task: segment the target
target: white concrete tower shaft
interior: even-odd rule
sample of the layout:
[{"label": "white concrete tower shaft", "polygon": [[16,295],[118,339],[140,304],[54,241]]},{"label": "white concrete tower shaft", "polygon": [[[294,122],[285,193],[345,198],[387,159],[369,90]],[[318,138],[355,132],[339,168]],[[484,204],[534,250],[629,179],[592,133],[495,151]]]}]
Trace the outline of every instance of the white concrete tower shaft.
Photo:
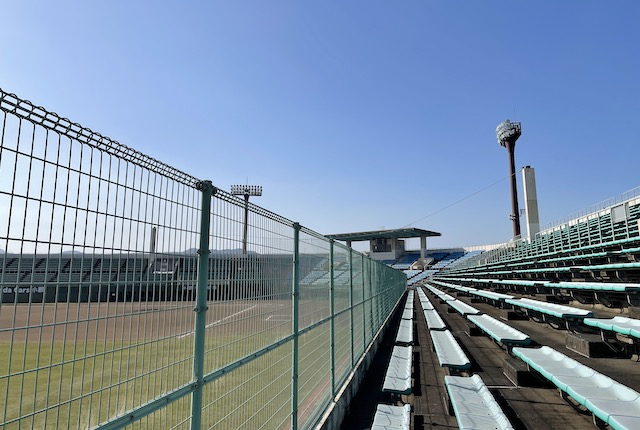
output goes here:
[{"label": "white concrete tower shaft", "polygon": [[524,188],[526,218],[528,237],[531,241],[540,230],[536,184],[534,167],[526,166],[522,169],[522,173]]}]

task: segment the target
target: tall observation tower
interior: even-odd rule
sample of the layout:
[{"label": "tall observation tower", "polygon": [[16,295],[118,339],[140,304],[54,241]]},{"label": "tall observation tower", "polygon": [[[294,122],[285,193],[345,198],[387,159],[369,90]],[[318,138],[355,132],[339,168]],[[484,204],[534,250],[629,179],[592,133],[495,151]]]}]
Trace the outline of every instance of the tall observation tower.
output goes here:
[{"label": "tall observation tower", "polygon": [[509,159],[509,164],[511,184],[511,191],[512,213],[509,217],[512,219],[513,225],[514,239],[519,238],[521,234],[519,216],[517,192],[517,185],[515,171],[515,159],[514,154],[516,141],[521,135],[521,122],[511,122],[508,119],[497,126],[496,131],[497,138],[500,145],[507,148]]}]

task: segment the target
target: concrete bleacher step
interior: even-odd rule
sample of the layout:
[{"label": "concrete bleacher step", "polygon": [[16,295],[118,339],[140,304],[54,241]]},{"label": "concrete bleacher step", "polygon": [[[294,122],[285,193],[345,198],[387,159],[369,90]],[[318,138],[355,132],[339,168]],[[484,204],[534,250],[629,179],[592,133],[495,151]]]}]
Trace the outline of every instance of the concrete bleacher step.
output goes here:
[{"label": "concrete bleacher step", "polygon": [[[567,338],[567,347],[581,354],[589,357],[614,356],[630,356],[636,354],[640,355],[640,320],[623,316],[616,316],[612,318],[585,318],[583,321],[584,325],[599,332],[595,337],[600,338],[592,342],[596,344],[599,340],[602,345],[584,345],[584,341],[580,342],[582,339]],[[572,342],[571,348],[569,344],[570,339]],[[610,350],[603,349],[603,346]]]},{"label": "concrete bleacher step", "polygon": [[503,363],[503,373],[515,386],[522,387],[534,387],[541,386],[542,382],[532,374],[526,364],[522,360],[515,358],[506,358]]},{"label": "concrete bleacher step", "polygon": [[566,340],[566,348],[588,358],[601,358],[618,356],[621,354],[616,354],[602,339],[600,335],[587,333],[568,333]]},{"label": "concrete bleacher step", "polygon": [[634,306],[629,306],[628,311],[628,315],[630,318],[639,319],[640,319],[640,307]]},{"label": "concrete bleacher step", "polygon": [[527,315],[516,311],[511,308],[512,309],[502,309],[500,313],[500,319],[507,321],[515,321],[520,320],[522,321],[530,319]]}]

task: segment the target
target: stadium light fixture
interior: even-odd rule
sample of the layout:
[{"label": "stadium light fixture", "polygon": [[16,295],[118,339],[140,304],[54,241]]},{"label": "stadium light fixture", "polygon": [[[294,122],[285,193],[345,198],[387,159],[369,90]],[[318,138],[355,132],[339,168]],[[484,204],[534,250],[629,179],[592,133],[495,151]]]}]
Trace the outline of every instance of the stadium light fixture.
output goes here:
[{"label": "stadium light fixture", "polygon": [[517,185],[515,171],[515,145],[517,140],[521,135],[521,122],[511,122],[508,118],[507,120],[499,124],[496,129],[496,133],[499,144],[507,149],[509,158],[509,166],[511,182],[511,194],[512,212],[510,216],[513,224],[514,239],[520,238],[521,233],[517,194]]},{"label": "stadium light fixture", "polygon": [[231,195],[243,195],[248,199],[249,196],[262,196],[262,186],[250,185],[231,185]]},{"label": "stadium light fixture", "polygon": [[247,245],[248,223],[248,204],[250,196],[262,196],[262,186],[254,185],[231,185],[231,194],[234,195],[243,196],[245,201],[244,210],[243,237],[243,243],[242,250],[243,254],[247,254]]}]

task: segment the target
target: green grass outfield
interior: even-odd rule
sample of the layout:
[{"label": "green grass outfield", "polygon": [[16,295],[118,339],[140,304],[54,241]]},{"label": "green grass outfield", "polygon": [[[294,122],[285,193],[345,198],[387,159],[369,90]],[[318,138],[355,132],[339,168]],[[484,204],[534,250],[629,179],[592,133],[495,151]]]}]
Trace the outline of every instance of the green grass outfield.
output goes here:
[{"label": "green grass outfield", "polygon": [[[193,336],[140,343],[119,343],[111,341],[54,342],[45,344],[0,342],[0,400],[0,427],[6,429],[33,428],[91,428],[188,383],[192,378],[193,352]],[[287,343],[226,374],[204,387],[202,423],[213,428],[282,428],[288,425],[291,412],[291,344]],[[331,395],[327,385],[330,375],[328,324],[322,324],[300,338],[300,377],[299,396],[301,413],[311,413]],[[206,341],[205,374],[217,369],[277,341],[276,334],[260,335],[208,335]],[[190,428],[190,396],[186,396],[134,424],[131,428]]]}]

